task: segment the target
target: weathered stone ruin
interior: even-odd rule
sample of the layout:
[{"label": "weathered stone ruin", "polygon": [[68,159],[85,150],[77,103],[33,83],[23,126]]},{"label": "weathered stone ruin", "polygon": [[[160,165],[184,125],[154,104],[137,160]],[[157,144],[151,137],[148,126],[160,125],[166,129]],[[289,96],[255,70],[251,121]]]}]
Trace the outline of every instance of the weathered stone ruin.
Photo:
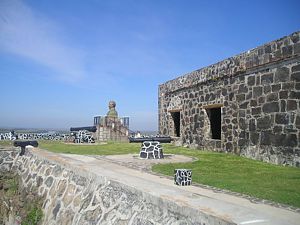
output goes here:
[{"label": "weathered stone ruin", "polygon": [[295,32],[290,35],[209,66],[184,75],[159,86],[159,130],[161,134],[177,137],[179,143],[195,148],[230,152],[251,158],[279,164],[286,164],[300,167],[300,105],[299,101],[300,95],[300,32]]},{"label": "weathered stone ruin", "polygon": [[94,124],[97,128],[97,130],[95,134],[95,139],[99,141],[128,141],[129,129],[129,117],[118,117],[118,114],[115,108],[116,106],[116,102],[114,101],[110,101],[109,104],[109,111],[108,111],[106,116],[98,116],[94,117]]}]

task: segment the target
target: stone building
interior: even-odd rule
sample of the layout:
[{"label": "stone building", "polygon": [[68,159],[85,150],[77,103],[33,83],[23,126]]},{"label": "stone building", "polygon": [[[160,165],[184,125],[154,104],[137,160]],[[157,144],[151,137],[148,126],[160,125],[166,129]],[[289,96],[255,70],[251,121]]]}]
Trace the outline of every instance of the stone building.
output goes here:
[{"label": "stone building", "polygon": [[98,116],[94,117],[94,126],[96,126],[97,130],[94,136],[96,140],[101,141],[128,141],[129,129],[129,117],[118,117],[118,114],[115,108],[116,107],[116,103],[114,101],[110,101],[109,104],[109,111],[108,111],[106,116]]},{"label": "stone building", "polygon": [[287,164],[300,167],[300,39],[300,31],[290,35],[201,69],[189,73],[160,85],[158,101],[159,109],[159,130],[161,134],[177,137],[180,143],[194,148],[230,152],[251,158],[279,164]]}]

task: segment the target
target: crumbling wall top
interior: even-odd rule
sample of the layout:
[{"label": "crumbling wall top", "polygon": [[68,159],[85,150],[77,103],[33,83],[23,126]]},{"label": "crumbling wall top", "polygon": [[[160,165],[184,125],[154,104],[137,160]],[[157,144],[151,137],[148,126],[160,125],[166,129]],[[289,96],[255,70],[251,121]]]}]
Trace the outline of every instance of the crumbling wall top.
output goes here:
[{"label": "crumbling wall top", "polygon": [[252,69],[271,63],[276,62],[295,57],[300,55],[300,30],[289,35],[277,40],[268,43],[258,47],[221,61],[209,66],[191,72],[172,80],[160,85],[159,88],[160,92],[162,93],[172,92],[180,89],[185,88],[212,80],[216,80],[226,76],[229,77],[237,75],[245,72],[250,69]]}]

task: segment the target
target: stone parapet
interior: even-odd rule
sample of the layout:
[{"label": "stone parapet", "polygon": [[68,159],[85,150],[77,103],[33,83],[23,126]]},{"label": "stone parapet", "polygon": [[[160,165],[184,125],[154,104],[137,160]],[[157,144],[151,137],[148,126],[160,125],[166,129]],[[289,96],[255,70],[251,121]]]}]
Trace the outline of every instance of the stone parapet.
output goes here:
[{"label": "stone parapet", "polygon": [[231,57],[219,62],[214,64],[192,72],[186,74],[175,79],[169,81],[159,86],[160,93],[165,93],[177,91],[186,88],[206,82],[210,80],[217,80],[223,77],[231,77],[240,74],[244,73],[252,69],[257,68],[264,65],[278,62],[286,59],[295,57],[300,55],[300,31],[291,34],[280,39],[276,40],[235,56]]},{"label": "stone parapet", "polygon": [[[128,185],[119,182],[106,176],[101,176],[83,168],[71,165],[69,161],[66,161],[54,154],[48,153],[44,151],[27,149],[25,156],[18,156],[17,150],[0,151],[0,158],[4,159],[0,164],[0,170],[4,171],[8,169],[17,171],[21,177],[23,186],[29,191],[36,191],[38,195],[44,198],[43,206],[44,216],[42,224],[52,225],[113,224],[128,224],[132,225],[149,224],[194,224],[205,225],[214,224],[223,225],[236,224],[229,220],[217,217],[186,206],[181,206],[172,201],[162,199],[152,194],[148,191],[141,191],[134,188],[134,184]],[[14,162],[7,167],[6,162]]]}]

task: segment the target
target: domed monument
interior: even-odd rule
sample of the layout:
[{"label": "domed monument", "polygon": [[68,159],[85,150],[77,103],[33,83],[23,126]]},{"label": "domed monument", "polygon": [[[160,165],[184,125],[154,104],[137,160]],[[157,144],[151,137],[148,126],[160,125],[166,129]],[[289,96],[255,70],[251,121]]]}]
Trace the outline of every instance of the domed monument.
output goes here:
[{"label": "domed monument", "polygon": [[97,140],[102,141],[126,141],[128,140],[129,126],[129,117],[120,117],[118,116],[118,112],[116,110],[116,102],[112,100],[110,100],[108,106],[109,110],[106,115],[107,116],[95,116],[94,119],[94,124],[97,128],[96,137]]}]

